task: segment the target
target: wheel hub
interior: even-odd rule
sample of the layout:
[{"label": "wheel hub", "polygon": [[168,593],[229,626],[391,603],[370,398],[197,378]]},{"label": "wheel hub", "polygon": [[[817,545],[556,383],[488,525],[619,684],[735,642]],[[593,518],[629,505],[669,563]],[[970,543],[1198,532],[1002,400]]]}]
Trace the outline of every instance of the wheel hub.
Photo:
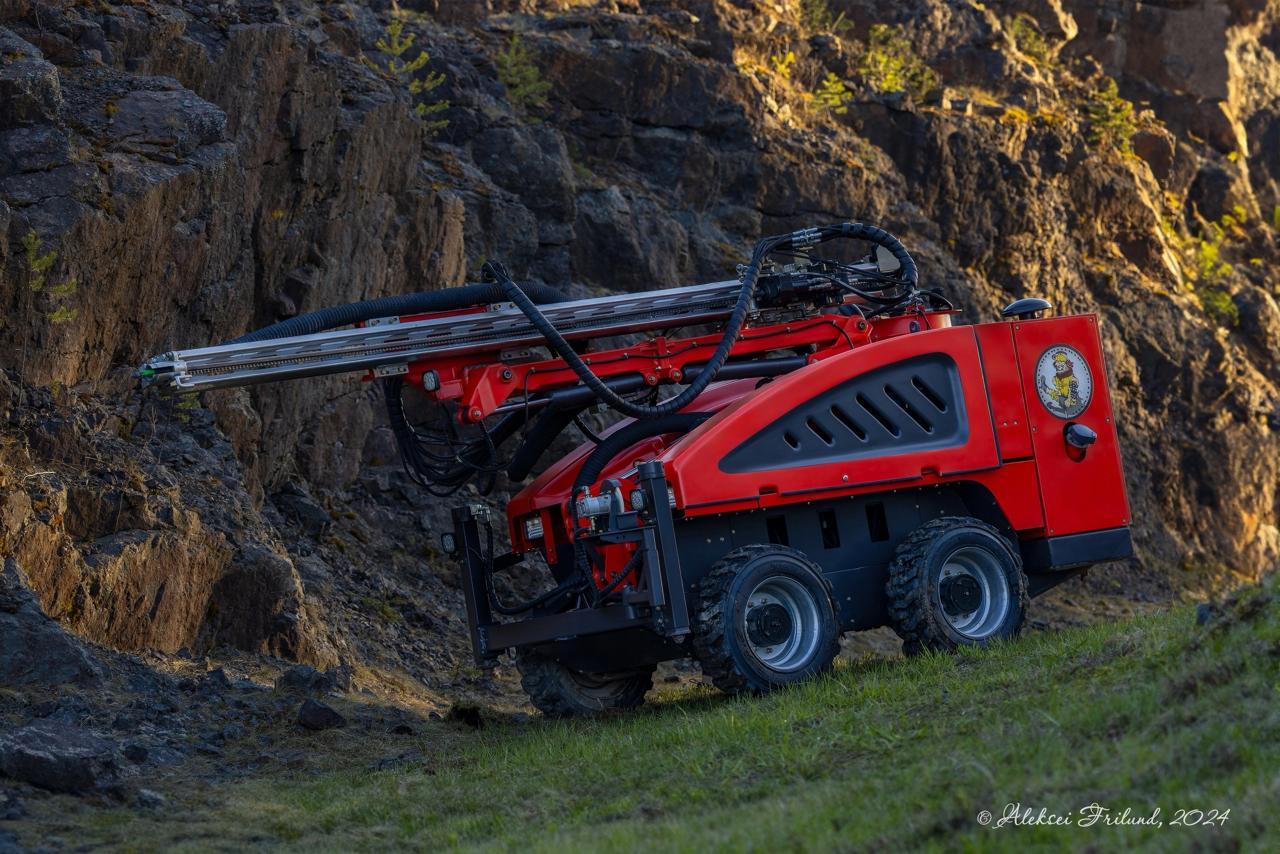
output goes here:
[{"label": "wheel hub", "polygon": [[948,555],[940,571],[935,604],[942,618],[955,633],[970,641],[981,641],[998,633],[1009,618],[1014,602],[1005,564],[997,554],[987,547],[978,545],[962,545]]},{"label": "wheel hub", "polygon": [[746,605],[740,616],[737,630],[756,660],[765,667],[776,672],[785,673],[801,670],[810,664],[821,643],[822,620],[819,601],[800,579],[780,572],[758,582],[746,598]]},{"label": "wheel hub", "polygon": [[958,616],[976,611],[981,603],[982,595],[981,587],[976,579],[972,575],[964,574],[943,579],[939,591],[942,605],[945,613],[949,616]]},{"label": "wheel hub", "polygon": [[786,608],[779,604],[770,603],[751,610],[747,615],[746,620],[748,637],[751,643],[758,646],[773,646],[784,641],[791,635],[793,626],[791,617]]}]

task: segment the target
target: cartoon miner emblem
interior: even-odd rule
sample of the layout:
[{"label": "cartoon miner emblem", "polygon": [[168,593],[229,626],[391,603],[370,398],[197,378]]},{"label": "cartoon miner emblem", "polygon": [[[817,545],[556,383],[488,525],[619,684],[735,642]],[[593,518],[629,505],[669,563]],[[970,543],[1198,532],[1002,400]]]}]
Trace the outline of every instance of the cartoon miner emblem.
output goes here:
[{"label": "cartoon miner emblem", "polygon": [[1078,416],[1087,408],[1092,396],[1092,380],[1088,365],[1082,355],[1073,348],[1062,345],[1055,345],[1044,352],[1038,360],[1036,372],[1036,386],[1041,402],[1055,416],[1066,419]]}]

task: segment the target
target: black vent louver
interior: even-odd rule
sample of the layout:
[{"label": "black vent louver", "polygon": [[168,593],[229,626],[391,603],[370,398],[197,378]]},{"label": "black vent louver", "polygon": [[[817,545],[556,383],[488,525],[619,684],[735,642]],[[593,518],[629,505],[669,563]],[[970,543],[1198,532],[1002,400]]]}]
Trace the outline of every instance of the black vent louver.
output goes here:
[{"label": "black vent louver", "polygon": [[949,355],[934,352],[878,368],[839,384],[780,417],[726,455],[719,466],[726,473],[741,473],[905,453],[962,445],[969,439],[958,367]]}]

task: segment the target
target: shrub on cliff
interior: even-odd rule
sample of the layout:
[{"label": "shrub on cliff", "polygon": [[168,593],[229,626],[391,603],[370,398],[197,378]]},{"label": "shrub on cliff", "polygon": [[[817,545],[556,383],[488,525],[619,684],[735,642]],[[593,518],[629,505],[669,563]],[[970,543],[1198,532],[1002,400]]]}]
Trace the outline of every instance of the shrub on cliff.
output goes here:
[{"label": "shrub on cliff", "polygon": [[800,0],[799,7],[799,16],[802,28],[810,34],[823,33],[833,33],[839,35],[850,28],[851,24],[845,17],[843,12],[837,14],[832,12],[825,0]]},{"label": "shrub on cliff", "polygon": [[552,85],[543,79],[531,53],[518,35],[513,35],[504,50],[499,53],[495,59],[498,79],[506,86],[508,100],[518,113],[527,117],[534,108],[544,108],[548,106],[546,97]]},{"label": "shrub on cliff", "polygon": [[[29,287],[35,294],[46,290],[46,275],[57,259],[57,252],[51,250],[46,252],[38,233],[31,229],[23,238],[24,253],[29,275]],[[77,278],[70,277],[60,283],[47,286],[47,293],[53,299],[54,305],[46,314],[46,318],[51,322],[56,324],[68,322],[75,319],[78,313],[76,309],[67,305],[67,298],[79,288]]]},{"label": "shrub on cliff", "polygon": [[1052,45],[1041,32],[1034,19],[1026,13],[1019,13],[1005,20],[1005,27],[1017,50],[1041,65],[1052,65],[1053,53]]},{"label": "shrub on cliff", "polygon": [[421,49],[413,60],[404,59],[404,54],[414,45],[415,33],[405,33],[403,21],[392,21],[388,25],[383,36],[374,43],[380,54],[380,62],[361,54],[361,61],[368,67],[390,82],[403,87],[417,101],[412,111],[422,121],[426,135],[431,138],[448,125],[448,120],[437,116],[451,105],[448,100],[431,100],[429,95],[443,83],[446,77],[441,73],[430,71],[420,74],[429,61],[429,54]]},{"label": "shrub on cliff", "polygon": [[1234,266],[1222,258],[1222,250],[1230,239],[1244,239],[1242,225],[1246,214],[1238,205],[1233,213],[1225,214],[1218,222],[1203,222],[1201,236],[1189,239],[1189,246],[1193,279],[1191,285],[1207,316],[1221,326],[1236,326],[1239,322],[1239,311],[1231,297],[1228,289],[1229,279],[1234,272]]},{"label": "shrub on cliff", "polygon": [[877,23],[871,27],[858,67],[858,72],[874,91],[885,94],[905,92],[918,99],[939,84],[939,75],[920,59],[911,43],[898,27]]},{"label": "shrub on cliff", "polygon": [[784,80],[790,80],[793,68],[796,61],[796,53],[792,50],[788,50],[782,55],[775,54],[770,56],[770,64],[773,72]]},{"label": "shrub on cliff", "polygon": [[838,114],[847,113],[848,109],[847,104],[853,97],[844,83],[833,72],[829,72],[819,86],[813,97],[813,101],[816,106]]},{"label": "shrub on cliff", "polygon": [[[1212,221],[1195,214],[1198,225],[1197,232],[1186,232],[1176,226],[1171,216],[1161,217],[1161,229],[1169,243],[1180,257],[1183,283],[1195,296],[1208,318],[1220,326],[1231,327],[1239,324],[1239,310],[1231,296],[1231,281],[1237,272],[1235,266],[1225,255],[1240,248],[1246,240],[1247,212],[1238,204],[1232,212],[1224,214],[1218,221]],[[1174,207],[1180,206],[1179,200],[1171,196],[1169,203]]]},{"label": "shrub on cliff", "polygon": [[1137,118],[1132,103],[1119,95],[1116,80],[1108,78],[1083,107],[1083,112],[1088,124],[1087,139],[1093,146],[1127,155],[1132,155],[1131,137],[1137,131]]}]

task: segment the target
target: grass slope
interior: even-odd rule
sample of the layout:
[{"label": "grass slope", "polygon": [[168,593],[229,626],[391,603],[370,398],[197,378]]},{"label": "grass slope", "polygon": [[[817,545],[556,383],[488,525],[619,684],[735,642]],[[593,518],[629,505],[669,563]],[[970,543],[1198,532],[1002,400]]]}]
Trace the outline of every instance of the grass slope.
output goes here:
[{"label": "grass slope", "polygon": [[[124,811],[102,818],[83,838],[145,849],[176,845],[198,848],[276,843],[299,849],[436,849],[452,845],[541,850],[657,849],[675,850],[739,849],[790,850],[1112,848],[1122,845],[1162,850],[1279,850],[1274,808],[1280,801],[1280,597],[1275,583],[1238,594],[1209,626],[1200,629],[1187,609],[1132,621],[1034,636],[984,650],[848,666],[822,680],[763,699],[729,700],[709,692],[676,696],[636,714],[592,722],[495,724],[436,749],[424,767],[239,783],[214,794],[209,805],[166,822]],[[1094,803],[1147,816],[1158,807],[1165,826],[981,826],[975,816],[985,808],[999,818],[1010,803],[1080,819],[1082,808]],[[1216,826],[1170,827],[1177,810],[1231,810]]]}]

